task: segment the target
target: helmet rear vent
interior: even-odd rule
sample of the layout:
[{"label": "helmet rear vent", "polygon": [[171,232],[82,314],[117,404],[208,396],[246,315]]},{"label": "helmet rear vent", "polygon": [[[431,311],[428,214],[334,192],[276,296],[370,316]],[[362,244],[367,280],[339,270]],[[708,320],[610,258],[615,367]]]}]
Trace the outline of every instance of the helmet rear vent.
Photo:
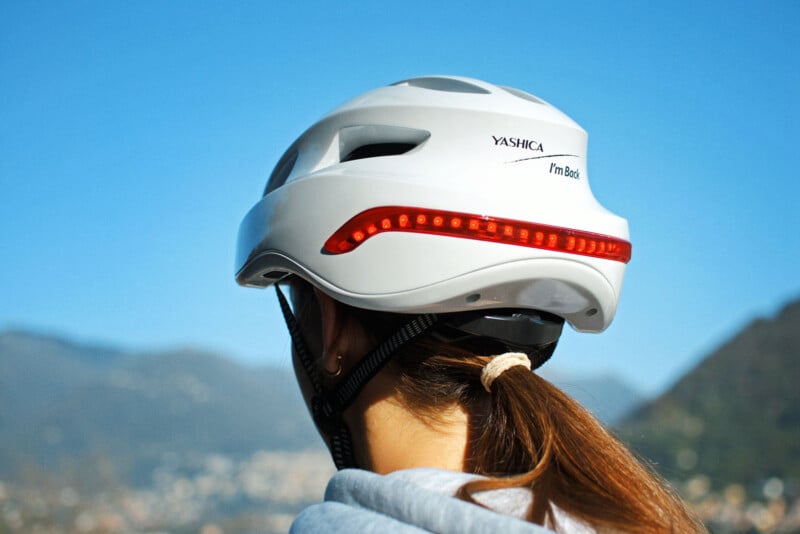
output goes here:
[{"label": "helmet rear vent", "polygon": [[377,143],[360,146],[351,151],[343,157],[341,161],[344,162],[377,157],[399,155],[403,154],[411,150],[418,145],[410,143]]},{"label": "helmet rear vent", "polygon": [[520,98],[539,104],[545,104],[545,102],[534,96],[526,92],[512,87],[500,86],[504,90],[509,93]]},{"label": "helmet rear vent", "polygon": [[298,152],[294,149],[290,149],[283,155],[275,167],[271,174],[264,192],[264,196],[276,189],[284,184],[293,169],[298,157]]},{"label": "helmet rear vent", "polygon": [[490,92],[484,88],[474,84],[457,79],[442,77],[421,77],[401,81],[391,84],[395,86],[407,86],[416,87],[439,91],[459,93],[490,94]]},{"label": "helmet rear vent", "polygon": [[266,280],[270,283],[276,283],[283,279],[287,277],[287,272],[283,271],[271,270],[272,271],[265,272],[261,274],[261,277]]},{"label": "helmet rear vent", "polygon": [[340,162],[344,162],[377,157],[402,155],[412,150],[426,141],[430,136],[430,131],[387,125],[362,125],[343,128],[339,131],[339,154]]}]

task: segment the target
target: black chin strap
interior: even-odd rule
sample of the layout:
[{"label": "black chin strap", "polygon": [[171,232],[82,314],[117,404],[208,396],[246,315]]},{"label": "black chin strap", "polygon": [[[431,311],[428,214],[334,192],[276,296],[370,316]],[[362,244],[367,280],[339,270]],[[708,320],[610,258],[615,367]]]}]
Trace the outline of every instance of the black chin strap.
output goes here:
[{"label": "black chin strap", "polygon": [[349,430],[342,420],[342,413],[355,399],[366,384],[388,363],[399,348],[429,330],[440,320],[436,314],[425,314],[417,316],[401,328],[363,358],[332,391],[324,391],[319,380],[316,367],[298,326],[297,321],[280,289],[276,283],[276,291],[281,309],[289,331],[295,351],[300,359],[303,368],[311,383],[314,394],[311,400],[312,416],[317,426],[329,437],[331,453],[337,469],[356,467]]}]

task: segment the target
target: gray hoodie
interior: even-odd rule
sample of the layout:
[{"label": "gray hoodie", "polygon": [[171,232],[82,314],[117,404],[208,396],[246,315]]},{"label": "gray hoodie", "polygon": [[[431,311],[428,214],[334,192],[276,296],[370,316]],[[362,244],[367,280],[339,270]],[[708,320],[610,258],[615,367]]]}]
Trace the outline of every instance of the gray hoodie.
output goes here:
[{"label": "gray hoodie", "polygon": [[[532,500],[532,493],[527,488],[513,488],[477,493],[475,498],[488,508],[483,508],[452,497],[464,483],[479,477],[475,475],[434,469],[419,468],[400,471],[384,476],[365,471],[350,469],[338,472],[327,485],[324,502],[307,508],[297,517],[290,530],[290,534],[303,534],[315,532],[368,534],[375,533],[415,533],[432,532],[444,534],[481,533],[536,534],[552,534],[552,530],[523,520]],[[595,532],[592,528],[573,519],[556,508],[556,520],[559,532],[588,534]]]}]

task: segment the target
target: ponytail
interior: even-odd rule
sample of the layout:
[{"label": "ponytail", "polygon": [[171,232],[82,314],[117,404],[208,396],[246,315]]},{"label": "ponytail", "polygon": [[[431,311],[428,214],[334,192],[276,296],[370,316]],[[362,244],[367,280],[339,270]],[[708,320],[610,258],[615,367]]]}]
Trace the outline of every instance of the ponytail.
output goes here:
[{"label": "ponytail", "polygon": [[[488,394],[480,381],[481,372],[492,357],[477,356],[461,348],[428,340],[405,349],[398,359],[400,375],[398,388],[411,409],[422,414],[431,414],[449,402],[460,402],[470,415],[470,435],[465,464],[466,471],[487,476],[463,485],[456,496],[480,506],[476,493],[488,490],[515,487],[529,487],[535,496],[528,512],[529,521],[558,528],[554,506],[597,529],[635,533],[705,532],[704,528],[690,513],[682,501],[666,483],[644,466],[585,409],[552,384],[521,366],[511,367],[495,379]],[[554,347],[542,347],[547,352]]]}]

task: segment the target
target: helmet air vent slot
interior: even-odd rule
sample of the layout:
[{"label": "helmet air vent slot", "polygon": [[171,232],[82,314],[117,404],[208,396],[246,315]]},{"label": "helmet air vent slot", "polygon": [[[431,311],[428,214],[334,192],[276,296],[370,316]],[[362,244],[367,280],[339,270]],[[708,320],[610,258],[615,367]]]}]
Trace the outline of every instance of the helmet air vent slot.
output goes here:
[{"label": "helmet air vent slot", "polygon": [[477,85],[457,79],[441,77],[421,77],[400,81],[391,85],[396,86],[408,86],[440,91],[456,93],[490,94],[490,91]]},{"label": "helmet air vent slot", "polygon": [[515,88],[503,86],[499,86],[504,90],[509,93],[520,98],[539,104],[547,105],[546,103],[533,95],[524,91]]},{"label": "helmet air vent slot", "polygon": [[430,132],[424,130],[386,125],[363,125],[343,128],[339,132],[339,156],[341,162],[345,162],[370,158],[402,155],[416,148],[429,138]]},{"label": "helmet air vent slot", "polygon": [[369,144],[357,147],[342,158],[342,162],[385,156],[400,155],[412,150],[417,145],[409,143],[377,143],[373,144]]},{"label": "helmet air vent slot", "polygon": [[276,189],[284,184],[293,169],[298,158],[298,151],[292,148],[287,151],[281,158],[275,167],[271,174],[264,192],[264,196]]}]

